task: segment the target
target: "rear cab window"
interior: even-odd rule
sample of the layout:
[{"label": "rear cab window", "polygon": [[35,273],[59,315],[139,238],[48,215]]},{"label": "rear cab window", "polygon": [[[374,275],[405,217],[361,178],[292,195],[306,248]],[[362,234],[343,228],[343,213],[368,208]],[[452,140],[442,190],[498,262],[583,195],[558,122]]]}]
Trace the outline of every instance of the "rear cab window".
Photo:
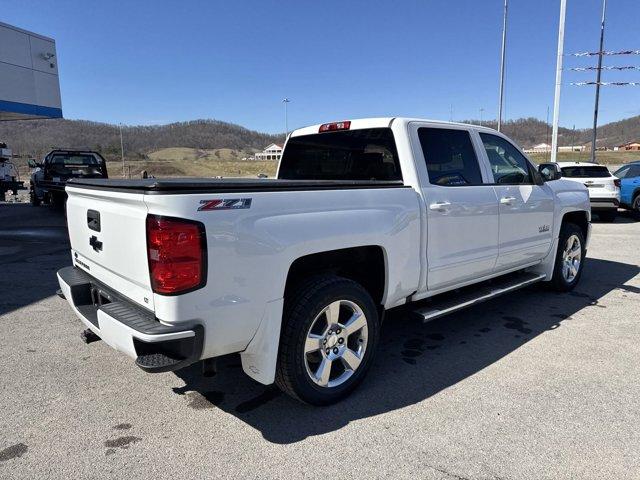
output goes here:
[{"label": "rear cab window", "polygon": [[572,166],[570,167],[565,167],[561,168],[562,176],[570,178],[606,178],[612,176],[606,166]]},{"label": "rear cab window", "polygon": [[441,128],[419,127],[417,133],[427,168],[429,182],[433,185],[444,186],[448,187],[481,185],[483,181],[478,161],[469,132],[465,130]]},{"label": "rear cab window", "polygon": [[290,137],[284,150],[279,169],[278,178],[294,180],[359,180],[390,181],[403,180],[395,140],[391,128],[369,128],[352,130],[336,131]]},{"label": "rear cab window", "polygon": [[91,153],[59,152],[54,152],[47,157],[45,161],[45,168],[48,174],[52,175],[69,176],[101,176],[105,174],[105,163],[103,159]]}]

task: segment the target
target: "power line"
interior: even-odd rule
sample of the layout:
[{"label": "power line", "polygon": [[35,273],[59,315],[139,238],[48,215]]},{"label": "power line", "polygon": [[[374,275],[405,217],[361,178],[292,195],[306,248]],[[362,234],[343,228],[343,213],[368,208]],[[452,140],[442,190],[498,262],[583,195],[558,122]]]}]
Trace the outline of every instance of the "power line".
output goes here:
[{"label": "power line", "polygon": [[592,71],[600,69],[601,70],[640,70],[640,66],[603,66],[599,68],[596,66],[591,66],[587,67],[577,67],[571,68],[569,70],[582,72],[583,71]]},{"label": "power line", "polygon": [[592,85],[609,86],[640,86],[640,82],[600,82],[591,81],[587,82],[573,82],[569,85],[578,86],[588,86]]},{"label": "power line", "polygon": [[569,54],[567,55],[578,57],[594,56],[605,55],[640,55],[640,50],[625,50],[623,51],[608,51],[586,52],[582,52]]}]

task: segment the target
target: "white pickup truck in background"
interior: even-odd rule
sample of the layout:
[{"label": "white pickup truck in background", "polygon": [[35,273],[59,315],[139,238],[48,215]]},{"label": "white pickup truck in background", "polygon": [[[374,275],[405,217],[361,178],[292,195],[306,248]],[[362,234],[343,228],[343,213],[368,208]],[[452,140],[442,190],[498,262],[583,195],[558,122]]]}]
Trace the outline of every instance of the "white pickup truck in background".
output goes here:
[{"label": "white pickup truck in background", "polygon": [[562,180],[556,164],[541,165],[539,171],[506,136],[480,126],[401,118],[375,118],[323,124],[296,130],[287,139],[276,179],[222,179],[72,180],[67,187],[67,212],[73,265],[57,272],[62,292],[83,324],[108,344],[134,358],[138,366],[149,372],[173,371],[195,362],[240,351],[244,371],[258,382],[277,385],[293,397],[312,404],[329,404],[347,395],[362,380],[373,360],[384,310],[412,303],[414,312],[426,321],[539,281],[546,281],[562,292],[572,289],[581,277],[590,230],[590,210],[587,189],[580,183]]}]

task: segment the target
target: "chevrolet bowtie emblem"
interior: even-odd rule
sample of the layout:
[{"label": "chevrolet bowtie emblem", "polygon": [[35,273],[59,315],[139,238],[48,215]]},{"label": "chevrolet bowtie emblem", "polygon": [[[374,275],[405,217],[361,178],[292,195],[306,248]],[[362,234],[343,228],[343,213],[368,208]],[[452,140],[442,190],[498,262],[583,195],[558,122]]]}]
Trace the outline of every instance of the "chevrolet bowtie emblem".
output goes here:
[{"label": "chevrolet bowtie emblem", "polygon": [[91,236],[89,240],[89,245],[97,252],[102,250],[103,244],[96,236]]}]

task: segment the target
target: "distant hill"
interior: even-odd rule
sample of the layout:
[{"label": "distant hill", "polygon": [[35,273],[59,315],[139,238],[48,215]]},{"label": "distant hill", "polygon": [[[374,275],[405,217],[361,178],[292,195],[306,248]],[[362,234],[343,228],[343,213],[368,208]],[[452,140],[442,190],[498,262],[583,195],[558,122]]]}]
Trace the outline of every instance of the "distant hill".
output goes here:
[{"label": "distant hill", "polygon": [[[253,131],[237,125],[215,120],[195,120],[164,125],[144,126],[122,126],[125,153],[128,158],[144,158],[151,152],[174,147],[182,147],[205,150],[229,149],[238,151],[253,152],[262,149],[271,143],[284,141],[284,135],[272,135]],[[20,121],[0,122],[0,139],[8,144],[15,154],[40,157],[54,147],[81,148],[90,148],[98,151],[107,156],[120,156],[120,139],[118,126],[109,124],[80,120],[59,120]]]},{"label": "distant hill", "polygon": [[[502,129],[503,133],[513,139],[523,148],[528,148],[540,143],[551,143],[551,126],[540,120],[533,118],[523,118],[525,119],[509,120],[504,123]],[[613,147],[627,142],[640,140],[640,115],[607,124],[598,127],[598,146]],[[592,134],[592,129],[576,129],[575,132],[571,129],[559,127],[559,137],[558,142],[560,146],[579,145],[591,142]],[[496,121],[486,121],[482,124],[493,128],[497,126]],[[480,124],[477,120],[465,120],[466,123]]]},{"label": "distant hill", "polygon": [[[179,149],[196,149],[190,154],[202,159],[219,160],[235,160],[263,148],[273,142],[283,142],[284,134],[272,135],[253,131],[237,125],[215,120],[196,120],[192,121],[152,126],[123,126],[125,153],[129,159],[162,158],[170,159],[187,152]],[[22,121],[0,122],[0,141],[5,141],[18,155],[40,157],[53,147],[84,147],[94,149],[114,159],[120,155],[120,139],[117,125],[80,120],[59,120]],[[550,126],[534,117],[505,121],[502,131],[525,148],[541,143],[550,143]],[[630,141],[640,140],[640,115],[598,127],[599,145],[610,147]],[[590,141],[591,131],[587,129],[572,130],[565,128],[559,128],[559,145],[583,144]],[[495,128],[495,121],[484,121],[484,125]],[[478,124],[478,120],[468,120],[465,122]]]}]

